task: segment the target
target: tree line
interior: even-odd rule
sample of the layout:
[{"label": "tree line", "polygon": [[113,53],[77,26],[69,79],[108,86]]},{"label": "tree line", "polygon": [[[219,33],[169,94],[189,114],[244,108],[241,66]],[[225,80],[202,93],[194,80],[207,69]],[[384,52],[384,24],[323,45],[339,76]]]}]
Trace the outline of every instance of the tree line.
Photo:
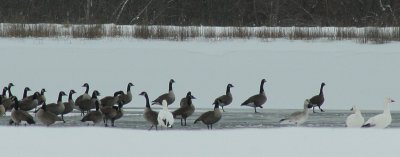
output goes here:
[{"label": "tree line", "polygon": [[400,1],[394,0],[3,0],[0,4],[0,22],[5,23],[50,23],[73,24],[95,24],[112,23],[126,25],[134,24],[143,25],[171,25],[186,26],[190,25],[197,26],[203,25],[204,26],[339,26],[343,27],[350,26],[399,26],[400,10]]}]

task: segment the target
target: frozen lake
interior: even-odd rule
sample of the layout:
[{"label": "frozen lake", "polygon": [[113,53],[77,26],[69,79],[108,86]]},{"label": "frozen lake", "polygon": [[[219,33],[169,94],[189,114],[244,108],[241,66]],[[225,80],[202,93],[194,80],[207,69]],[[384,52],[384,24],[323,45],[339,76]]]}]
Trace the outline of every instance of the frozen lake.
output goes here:
[{"label": "frozen lake", "polygon": [[[224,112],[221,120],[212,127],[215,129],[228,129],[251,128],[274,128],[285,127],[285,125],[280,125],[278,121],[296,110],[282,110],[278,109],[266,110],[258,109],[259,113],[255,114],[251,108],[226,108],[226,112]],[[346,117],[352,112],[343,110],[328,110],[323,113],[318,112],[316,113],[310,113],[310,116],[307,122],[302,125],[304,127],[311,127],[309,128],[317,127],[344,128]],[[150,126],[143,118],[143,108],[130,108],[124,110],[124,116],[115,122],[116,128],[125,128],[143,130],[147,130]],[[197,109],[195,113],[187,119],[187,126],[181,126],[179,120],[175,120],[173,130],[191,130],[206,129],[207,127],[201,123],[193,124],[194,121],[199,115],[207,110],[203,109]],[[53,127],[66,127],[87,126],[87,124],[80,122],[81,117],[79,113],[75,112],[65,117],[66,123],[59,123],[52,126]],[[388,128],[400,128],[400,112],[396,111],[392,113],[393,122]],[[363,114],[366,120],[374,115],[383,112],[381,111],[364,111]],[[0,118],[0,125],[8,125],[9,116]],[[99,127],[104,127],[103,123],[100,124]],[[41,126],[40,122],[36,122]]]}]

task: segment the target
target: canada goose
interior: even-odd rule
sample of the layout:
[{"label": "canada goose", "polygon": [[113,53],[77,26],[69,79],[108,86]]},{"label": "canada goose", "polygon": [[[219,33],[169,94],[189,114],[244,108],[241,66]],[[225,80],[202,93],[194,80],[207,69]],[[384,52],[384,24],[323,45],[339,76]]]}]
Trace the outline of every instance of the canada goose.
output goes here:
[{"label": "canada goose", "polygon": [[12,98],[15,103],[14,108],[11,113],[11,118],[12,122],[16,125],[18,125],[22,122],[20,121],[25,121],[29,124],[35,124],[35,121],[34,121],[32,116],[27,112],[19,109],[19,104],[20,104],[17,98],[18,97],[14,97]]},{"label": "canada goose", "polygon": [[105,127],[108,127],[108,120],[112,120],[112,118],[113,118],[118,115],[117,114],[118,107],[116,106],[107,106],[100,108],[100,109],[103,115],[103,119]]},{"label": "canada goose", "polygon": [[53,124],[57,121],[63,121],[62,119],[51,112],[48,111],[47,108],[46,102],[44,102],[41,107],[36,114],[36,116],[42,124],[48,126]]},{"label": "canada goose", "polygon": [[325,110],[321,109],[321,105],[324,103],[324,99],[323,88],[325,85],[324,81],[323,83],[322,81],[320,88],[320,93],[317,95],[313,96],[310,100],[310,102],[313,106],[313,113],[315,113],[314,108],[314,107],[318,106],[321,112],[325,112],[323,111]]},{"label": "canada goose", "polygon": [[14,85],[13,83],[9,83],[7,88],[8,94],[8,98],[4,100],[2,101],[4,101],[3,104],[6,110],[7,111],[11,111],[13,108],[13,106],[15,102],[10,99],[14,96],[13,95],[11,91],[11,87],[15,86]]},{"label": "canada goose", "polygon": [[[91,98],[92,97],[88,94],[89,92],[89,87],[88,83],[84,83],[82,86],[82,87],[86,87],[85,93],[77,97],[75,101],[76,106],[78,106],[76,109],[80,110],[79,106],[80,107],[80,106],[84,106],[84,103],[88,102],[85,100],[90,100]],[[84,113],[85,112],[81,110],[83,116]]]},{"label": "canada goose", "polygon": [[38,105],[38,101],[37,99],[39,95],[39,93],[35,92],[37,93],[35,93],[31,96],[29,96],[23,99],[19,102],[19,108],[20,110],[29,111],[37,107]]},{"label": "canada goose", "polygon": [[163,109],[158,113],[158,118],[157,116],[158,123],[162,129],[163,126],[167,128],[172,128],[174,121],[173,115],[172,114],[168,109],[168,105],[166,100],[163,100],[162,105],[163,105]]},{"label": "canada goose", "polygon": [[353,110],[353,114],[349,115],[346,119],[346,127],[351,128],[361,128],[364,123],[364,118],[361,113],[361,112],[357,106],[353,106],[351,109],[352,112]]},{"label": "canada goose", "polygon": [[15,102],[11,99],[13,98],[7,97],[7,95],[8,87],[4,87],[3,89],[2,100],[1,102],[6,111],[12,111],[10,110],[14,107],[12,107],[14,103]]},{"label": "canada goose", "polygon": [[172,79],[169,82],[169,92],[161,95],[156,99],[153,102],[152,100],[152,105],[156,104],[161,105],[162,105],[162,101],[165,100],[166,100],[168,105],[171,105],[175,100],[175,95],[173,91],[172,84],[176,82]]},{"label": "canada goose", "polygon": [[[79,110],[81,111],[81,115],[84,115],[84,112],[87,111],[87,112],[94,108],[95,108],[95,101],[99,101],[97,97],[98,96],[100,96],[100,93],[96,90],[94,90],[92,94],[91,99],[89,99],[81,100],[81,103],[79,105]],[[76,101],[75,104],[76,105],[78,105]]]},{"label": "canada goose", "polygon": [[112,117],[111,120],[112,127],[116,126],[114,124],[115,121],[121,118],[122,118],[122,117],[124,113],[122,112],[124,112],[122,108],[123,106],[123,104],[121,103],[117,105],[119,106],[118,107],[116,116]]},{"label": "canada goose", "polygon": [[4,101],[5,98],[8,98],[6,94],[7,94],[8,88],[9,87],[4,87],[3,90],[1,97],[2,97]]},{"label": "canada goose", "polygon": [[247,106],[254,107],[255,113],[257,113],[256,107],[264,108],[262,106],[267,100],[267,99],[264,89],[264,83],[267,81],[264,79],[262,79],[260,87],[260,91],[259,94],[251,96],[252,97],[249,97],[246,101],[241,104],[241,106]]},{"label": "canada goose", "polygon": [[199,121],[201,121],[205,124],[206,124],[208,129],[212,129],[212,125],[216,123],[221,119],[222,115],[219,109],[219,105],[221,102],[221,100],[217,99],[214,103],[214,111],[209,111],[202,114],[201,115],[201,116],[194,121],[194,125],[195,124]]},{"label": "canada goose", "polygon": [[95,111],[92,111],[87,114],[82,118],[81,122],[85,122],[89,121],[93,122],[93,125],[95,125],[99,123],[103,120],[103,116],[99,109],[99,101],[95,101],[96,109]]},{"label": "canada goose", "polygon": [[368,127],[381,128],[385,128],[391,124],[392,120],[391,114],[389,106],[389,102],[390,103],[396,102],[390,98],[385,98],[384,105],[384,109],[383,113],[376,115],[368,119],[362,127]]},{"label": "canada goose", "polygon": [[115,92],[113,96],[107,96],[103,98],[100,100],[102,108],[103,107],[108,106],[112,106],[118,103],[118,98],[119,98],[118,96],[124,92],[122,91],[119,91]]},{"label": "canada goose", "polygon": [[134,86],[133,83],[128,83],[127,88],[127,92],[126,94],[122,92],[119,96],[118,100],[118,104],[123,103],[121,104],[125,105],[131,102],[132,100],[132,98],[131,87]]},{"label": "canada goose", "polygon": [[3,101],[3,97],[1,95],[0,98],[0,117],[4,116],[6,112],[6,111],[2,102]]},{"label": "canada goose", "polygon": [[13,83],[9,83],[8,86],[8,91],[9,97],[8,95],[9,98],[13,96],[12,92],[11,91],[11,87],[15,86],[14,85]]},{"label": "canada goose", "polygon": [[74,99],[73,100],[72,95],[76,93],[75,90],[70,90],[68,100],[68,102],[64,102],[63,104],[65,109],[64,110],[61,114],[61,118],[64,120],[63,116],[66,114],[67,114],[73,111],[73,110],[75,106]]},{"label": "canada goose", "polygon": [[158,122],[157,117],[158,119],[158,113],[155,111],[154,111],[151,109],[149,99],[147,93],[143,91],[143,92],[138,95],[140,95],[145,97],[146,101],[146,109],[145,107],[143,116],[146,121],[150,123],[151,123],[151,127],[148,129],[150,130],[154,127],[155,127],[157,131]]},{"label": "canada goose", "polygon": [[[65,107],[62,101],[62,97],[67,95],[66,94],[64,91],[60,91],[58,97],[57,102],[55,103],[48,104],[46,107],[47,111],[53,113],[55,115],[59,115],[63,113],[65,109]],[[63,121],[65,122],[64,119]]]},{"label": "canada goose", "polygon": [[25,87],[24,90],[23,95],[23,99],[27,97],[27,92],[32,90],[28,87]]},{"label": "canada goose", "polygon": [[39,105],[44,104],[42,103],[46,101],[46,98],[44,94],[46,92],[45,88],[43,88],[40,93],[40,97],[39,95],[38,100]]},{"label": "canada goose", "polygon": [[233,98],[231,92],[230,93],[230,88],[235,87],[231,84],[228,84],[226,90],[226,94],[219,97],[214,100],[215,103],[215,100],[219,99],[221,102],[220,106],[221,106],[223,112],[225,112],[224,110],[224,106],[226,106],[232,103]]},{"label": "canada goose", "polygon": [[[186,96],[187,104],[182,107],[179,108],[172,112],[174,118],[180,118],[181,122],[181,126],[185,126],[186,126],[186,121],[187,117],[191,116],[194,113],[195,109],[195,108],[192,102],[192,99],[196,99],[191,93],[190,91],[189,91]],[[185,124],[183,125],[183,119],[185,122]]]},{"label": "canada goose", "polygon": [[313,107],[312,106],[310,103],[309,99],[306,99],[304,102],[304,106],[303,111],[298,111],[291,114],[286,118],[280,120],[280,124],[293,124],[298,126],[304,123],[308,119],[309,115],[309,108]]}]

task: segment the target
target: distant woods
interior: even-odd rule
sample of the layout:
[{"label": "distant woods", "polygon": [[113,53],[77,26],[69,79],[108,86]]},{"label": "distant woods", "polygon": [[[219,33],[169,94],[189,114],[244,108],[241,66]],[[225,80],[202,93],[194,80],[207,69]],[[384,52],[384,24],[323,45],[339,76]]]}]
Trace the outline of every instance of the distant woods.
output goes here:
[{"label": "distant woods", "polygon": [[0,4],[0,23],[49,23],[72,24],[102,24],[107,23],[124,24],[152,25],[202,26],[338,26],[342,27],[351,26],[400,26],[400,1],[392,0],[2,0]]}]

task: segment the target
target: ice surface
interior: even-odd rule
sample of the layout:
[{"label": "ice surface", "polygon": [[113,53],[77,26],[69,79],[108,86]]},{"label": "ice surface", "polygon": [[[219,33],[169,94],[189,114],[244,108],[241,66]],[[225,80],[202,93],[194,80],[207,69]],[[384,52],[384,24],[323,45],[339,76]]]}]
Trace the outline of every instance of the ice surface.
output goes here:
[{"label": "ice surface", "polygon": [[0,144],[2,150],[2,156],[12,157],[29,156],[40,156],[44,157],[51,156],[65,157],[78,156],[96,156],[100,157],[113,156],[176,156],[180,157],[187,156],[195,157],[214,156],[228,157],[245,156],[259,157],[270,156],[288,156],[305,157],[322,156],[327,157],[350,156],[375,157],[378,156],[398,156],[398,146],[396,143],[396,139],[400,138],[397,129],[388,129],[384,130],[378,129],[341,129],[319,128],[312,129],[302,128],[260,129],[248,129],[201,131],[163,131],[153,132],[123,129],[94,128],[82,127],[67,128],[21,127],[0,127],[0,132],[4,135]]},{"label": "ice surface", "polygon": [[[384,97],[391,96],[394,100],[398,99],[400,74],[395,70],[399,67],[400,49],[400,44],[396,43],[377,45],[358,44],[351,41],[338,41],[334,42],[316,41],[311,42],[280,40],[269,42],[254,40],[200,41],[188,41],[184,42],[149,40],[113,39],[85,40],[81,39],[18,39],[0,38],[2,75],[0,84],[4,86],[10,82],[15,83],[14,94],[21,97],[24,87],[28,86],[33,90],[47,89],[47,103],[56,102],[57,94],[60,90],[68,91],[73,88],[78,92],[74,98],[84,92],[83,83],[88,82],[91,87],[91,92],[95,89],[99,90],[103,96],[111,95],[118,90],[125,90],[129,81],[135,84],[133,88],[134,100],[127,107],[145,107],[145,99],[137,95],[142,91],[147,91],[151,100],[168,91],[168,82],[170,78],[175,79],[174,89],[177,100],[171,107],[176,107],[179,101],[190,90],[197,99],[193,101],[196,107],[211,108],[214,99],[224,93],[227,84],[232,83],[235,87],[231,89],[234,97],[233,103],[225,108],[239,108],[241,103],[250,96],[258,92],[260,80],[265,77],[267,81],[265,88],[268,100],[261,111],[271,109],[301,109],[305,98],[318,94],[320,83],[326,82],[325,93],[326,101],[322,108],[329,109],[349,109],[354,105],[358,105],[361,110],[370,109],[382,110]],[[399,106],[395,103],[390,107],[394,110],[399,110]]]}]

